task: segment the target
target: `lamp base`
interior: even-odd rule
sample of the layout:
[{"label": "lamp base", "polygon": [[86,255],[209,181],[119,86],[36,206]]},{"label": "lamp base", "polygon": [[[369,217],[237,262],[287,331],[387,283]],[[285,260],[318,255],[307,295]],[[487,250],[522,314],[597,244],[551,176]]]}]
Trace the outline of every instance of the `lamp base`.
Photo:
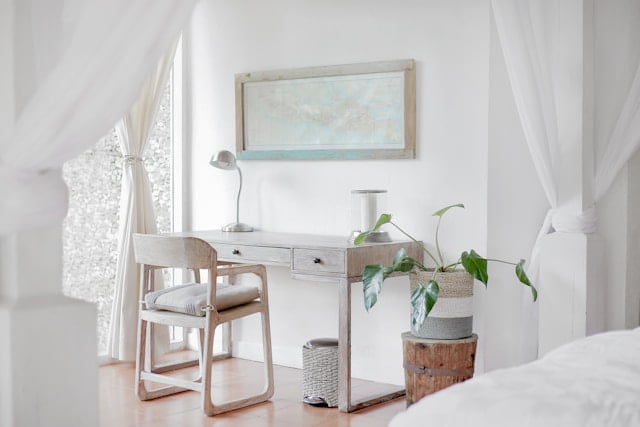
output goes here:
[{"label": "lamp base", "polygon": [[222,227],[222,231],[227,232],[251,232],[253,231],[253,227],[249,226],[248,224],[240,223],[231,223]]}]

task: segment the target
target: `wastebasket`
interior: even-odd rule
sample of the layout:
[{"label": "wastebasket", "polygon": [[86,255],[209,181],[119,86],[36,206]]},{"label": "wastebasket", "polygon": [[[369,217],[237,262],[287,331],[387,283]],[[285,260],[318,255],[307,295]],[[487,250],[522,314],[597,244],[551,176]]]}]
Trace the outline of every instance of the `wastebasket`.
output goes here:
[{"label": "wastebasket", "polygon": [[338,340],[330,338],[320,338],[308,341],[302,348],[303,356],[303,402],[315,406],[336,407],[338,404]]}]

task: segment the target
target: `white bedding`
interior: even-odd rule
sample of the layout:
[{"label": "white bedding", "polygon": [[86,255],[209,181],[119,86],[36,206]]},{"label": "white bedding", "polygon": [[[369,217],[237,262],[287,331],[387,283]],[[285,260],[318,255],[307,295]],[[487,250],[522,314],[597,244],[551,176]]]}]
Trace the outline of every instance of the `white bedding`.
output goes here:
[{"label": "white bedding", "polygon": [[565,345],[549,353],[541,359],[518,367],[494,371],[455,385],[426,397],[392,419],[389,427],[444,426],[515,426],[519,427],[538,426],[586,427],[621,426],[640,426],[640,328],[632,330],[617,331],[598,334]]}]

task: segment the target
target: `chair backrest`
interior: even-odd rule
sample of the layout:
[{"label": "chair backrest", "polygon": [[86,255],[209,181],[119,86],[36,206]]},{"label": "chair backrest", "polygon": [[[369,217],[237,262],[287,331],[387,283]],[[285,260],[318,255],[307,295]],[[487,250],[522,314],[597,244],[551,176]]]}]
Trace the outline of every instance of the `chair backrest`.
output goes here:
[{"label": "chair backrest", "polygon": [[217,262],[217,255],[215,249],[204,240],[192,237],[179,237],[156,235],[134,234],[133,237],[135,259],[137,263],[155,267],[178,268],[182,268],[195,270],[200,269],[215,269]]}]

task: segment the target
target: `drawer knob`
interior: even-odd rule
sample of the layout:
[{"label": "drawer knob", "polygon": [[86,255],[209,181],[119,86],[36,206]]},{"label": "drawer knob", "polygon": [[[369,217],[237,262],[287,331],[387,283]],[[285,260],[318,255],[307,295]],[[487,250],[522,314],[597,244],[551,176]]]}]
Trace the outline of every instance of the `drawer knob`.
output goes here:
[{"label": "drawer knob", "polygon": [[233,249],[232,252],[233,255],[239,255],[240,253],[241,252],[237,249]]},{"label": "drawer knob", "polygon": [[316,258],[313,259],[313,261],[316,265],[317,264],[321,263],[321,259],[316,257]]}]

